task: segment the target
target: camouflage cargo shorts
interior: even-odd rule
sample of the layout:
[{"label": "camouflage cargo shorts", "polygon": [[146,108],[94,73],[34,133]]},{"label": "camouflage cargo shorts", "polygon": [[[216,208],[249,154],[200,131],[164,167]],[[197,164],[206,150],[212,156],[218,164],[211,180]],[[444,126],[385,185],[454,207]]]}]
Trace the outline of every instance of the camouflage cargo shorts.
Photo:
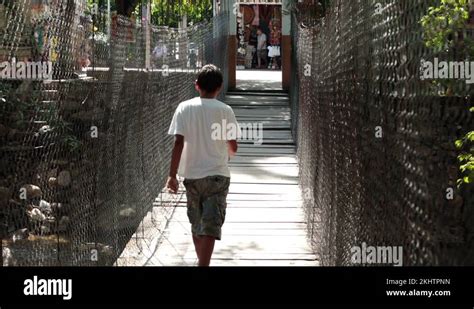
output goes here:
[{"label": "camouflage cargo shorts", "polygon": [[187,215],[192,226],[192,231],[193,235],[204,236],[214,236],[217,240],[221,240],[221,232],[222,226],[225,220],[226,210],[226,199],[228,192],[231,178],[223,176],[210,176],[202,179],[184,179],[184,185],[186,189],[187,205]]}]

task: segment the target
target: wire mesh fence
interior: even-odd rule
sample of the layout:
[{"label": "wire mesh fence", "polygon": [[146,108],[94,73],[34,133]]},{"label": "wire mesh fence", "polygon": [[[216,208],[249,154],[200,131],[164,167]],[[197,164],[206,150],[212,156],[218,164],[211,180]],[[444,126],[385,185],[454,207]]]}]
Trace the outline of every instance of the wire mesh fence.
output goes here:
[{"label": "wire mesh fence", "polygon": [[2,240],[2,266],[33,265],[112,265],[137,229],[163,187],[168,170],[172,139],[166,133],[177,104],[196,95],[193,84],[198,68],[208,63],[215,63],[226,73],[228,17],[222,15],[185,29],[147,26],[140,21],[120,16],[107,17],[104,11],[91,12],[83,1],[67,1],[1,0],[0,5],[0,63],[4,64],[0,84],[0,232]]},{"label": "wire mesh fence", "polygon": [[[339,1],[333,1],[327,15],[318,25],[305,25],[296,12],[293,17],[293,61],[295,68],[291,92],[294,134],[297,138],[301,180],[309,231],[314,248],[320,256],[323,265],[353,265],[351,249],[364,243],[368,246],[399,246],[403,247],[404,265],[474,265],[474,202],[472,186],[457,187],[456,182],[459,176],[455,141],[474,127],[471,112],[473,88],[463,80],[453,80],[450,86],[421,78],[420,69],[424,62],[450,58],[472,61],[474,55],[457,50],[437,53],[425,46],[421,19],[436,1]],[[465,38],[473,35],[466,31]]]}]

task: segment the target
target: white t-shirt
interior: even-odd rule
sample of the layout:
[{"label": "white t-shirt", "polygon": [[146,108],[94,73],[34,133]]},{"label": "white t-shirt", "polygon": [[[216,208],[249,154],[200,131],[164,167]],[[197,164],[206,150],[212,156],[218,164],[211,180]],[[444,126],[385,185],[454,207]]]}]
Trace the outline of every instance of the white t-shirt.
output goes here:
[{"label": "white t-shirt", "polygon": [[[173,135],[180,135],[184,136],[184,147],[180,162],[178,173],[181,176],[188,179],[200,179],[205,177],[218,175],[230,177],[230,173],[228,165],[229,158],[227,140],[236,140],[240,135],[240,130],[232,108],[224,103],[214,99],[208,99],[197,97],[181,103],[175,112],[169,129],[168,134]],[[235,127],[237,136],[231,134]]]},{"label": "white t-shirt", "polygon": [[267,48],[266,41],[267,43],[267,38],[266,34],[262,33],[263,34],[258,35],[257,39],[258,41],[257,49],[260,50],[265,50]]}]

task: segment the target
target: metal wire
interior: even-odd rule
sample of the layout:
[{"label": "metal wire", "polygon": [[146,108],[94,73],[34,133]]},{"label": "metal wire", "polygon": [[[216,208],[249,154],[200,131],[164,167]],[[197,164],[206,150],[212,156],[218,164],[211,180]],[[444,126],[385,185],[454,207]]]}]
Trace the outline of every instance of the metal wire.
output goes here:
[{"label": "metal wire", "polygon": [[[196,95],[193,84],[197,70],[206,63],[215,63],[226,73],[228,17],[221,15],[186,29],[152,27],[149,37],[150,65],[146,66],[147,32],[145,26],[133,19],[120,16],[111,18],[110,39],[107,34],[109,29],[105,12],[88,12],[84,1],[49,1],[49,6],[39,5],[27,0],[15,1],[2,0],[0,4],[0,61],[52,61],[52,77],[49,81],[25,79],[1,79],[0,84],[0,156],[0,232],[2,239],[3,265],[112,265],[134,233],[140,234],[139,224],[150,209],[163,186],[168,172],[172,138],[167,135],[167,130],[177,104]],[[168,208],[159,219],[166,223]]]},{"label": "metal wire", "polygon": [[[323,265],[351,265],[351,248],[365,243],[371,246],[402,246],[404,253],[404,265],[474,265],[473,227],[474,223],[472,186],[457,190],[458,166],[454,141],[473,128],[472,114],[468,110],[472,100],[473,89],[465,84],[457,89],[456,95],[442,96],[432,89],[432,84],[418,78],[421,59],[432,59],[437,55],[424,46],[420,21],[434,1],[349,1],[339,0],[333,2],[327,16],[317,25],[305,25],[297,13],[293,15],[293,61],[295,68],[291,92],[294,135],[297,139],[301,181],[309,231],[314,248],[320,256]],[[450,189],[454,192],[452,200],[447,194]],[[472,61],[472,55],[465,56]]]}]

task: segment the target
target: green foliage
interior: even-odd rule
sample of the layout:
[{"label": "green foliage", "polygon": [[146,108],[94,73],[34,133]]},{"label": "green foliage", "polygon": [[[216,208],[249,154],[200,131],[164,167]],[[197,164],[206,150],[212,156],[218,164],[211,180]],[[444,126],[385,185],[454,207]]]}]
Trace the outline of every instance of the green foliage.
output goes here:
[{"label": "green foliage", "polygon": [[[460,170],[462,174],[462,178],[458,180],[458,185],[466,184],[470,184],[474,183],[474,131],[472,131],[467,133],[464,137],[460,139],[455,142],[456,147],[461,153],[458,158],[460,165]],[[474,108],[471,108],[469,111],[474,112]]]},{"label": "green foliage", "polygon": [[[469,9],[467,0],[441,0],[441,5],[434,7],[430,7],[428,10],[428,14],[421,19],[421,25],[423,26],[425,43],[427,47],[432,48],[439,51],[446,50],[456,47],[458,34],[462,32],[466,27],[467,22],[469,18]],[[472,41],[468,41],[464,38],[465,44],[466,42],[469,49],[473,48]]]},{"label": "green foliage", "polygon": [[[474,52],[474,45],[473,41],[463,35],[467,27],[469,16],[469,9],[468,0],[441,0],[439,6],[430,7],[427,14],[420,21],[423,28],[424,34],[425,45],[437,52],[445,52],[454,51],[459,55],[467,55],[471,56]],[[463,137],[455,142],[455,146],[460,152],[458,159],[460,166],[461,178],[457,180],[458,186],[474,183],[474,131],[470,131]],[[474,112],[474,107],[470,107],[470,112]]]},{"label": "green foliage", "polygon": [[[106,10],[107,8],[107,0],[87,0],[87,6],[89,9],[91,8],[93,4],[97,4],[98,8],[101,10]],[[116,11],[117,6],[116,5],[115,0],[111,0],[110,3],[111,7],[111,11]]]},{"label": "green foliage", "polygon": [[[213,0],[151,0],[151,23],[158,26],[178,27],[178,23],[181,21],[183,16],[187,15],[188,23],[192,24],[211,19],[213,15]],[[100,10],[105,11],[107,7],[107,0],[87,0],[87,11],[89,14],[93,4],[96,4]],[[116,1],[111,0],[111,11],[116,11],[117,9]],[[140,4],[134,10],[134,14],[138,16],[141,13]],[[145,0],[141,0],[141,4],[145,5],[147,1]]]},{"label": "green foliage", "polygon": [[151,5],[151,16],[152,24],[162,26],[177,27],[182,18],[182,16],[187,15],[188,23],[197,23],[202,21],[211,19],[213,14],[212,0],[177,0],[173,1],[167,0],[152,0]]}]

